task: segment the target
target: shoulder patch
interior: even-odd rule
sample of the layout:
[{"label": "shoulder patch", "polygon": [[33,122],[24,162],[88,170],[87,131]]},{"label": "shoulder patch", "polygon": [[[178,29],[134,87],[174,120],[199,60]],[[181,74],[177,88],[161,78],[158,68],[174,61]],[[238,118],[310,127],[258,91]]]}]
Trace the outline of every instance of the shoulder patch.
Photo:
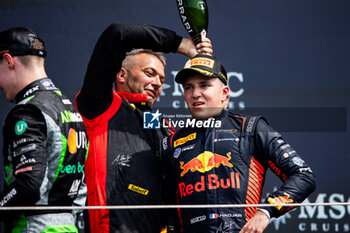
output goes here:
[{"label": "shoulder patch", "polygon": [[27,123],[25,121],[22,120],[18,121],[15,125],[15,134],[19,136],[20,135],[21,135],[26,131],[27,127]]}]

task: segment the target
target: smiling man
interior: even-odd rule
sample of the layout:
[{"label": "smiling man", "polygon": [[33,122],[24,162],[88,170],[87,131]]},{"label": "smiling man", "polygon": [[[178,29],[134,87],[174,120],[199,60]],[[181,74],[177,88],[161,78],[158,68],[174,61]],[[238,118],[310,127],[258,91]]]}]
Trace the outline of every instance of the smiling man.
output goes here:
[{"label": "smiling man", "polygon": [[117,90],[121,92],[125,92],[145,94],[147,95],[147,105],[152,106],[161,93],[162,89],[162,85],[165,80],[164,68],[166,63],[164,57],[160,53],[156,53],[151,50],[143,49],[136,49],[131,52],[129,52],[123,62],[122,67],[120,71],[117,75]]},{"label": "smiling man", "polygon": [[[165,60],[161,52],[176,52],[191,57],[200,52],[212,54],[211,42],[207,39],[195,47],[191,39],[185,39],[168,30],[147,25],[126,24],[116,23],[109,26],[101,35],[95,47],[88,66],[83,86],[76,98],[76,105],[83,117],[90,143],[89,153],[85,168],[88,193],[88,205],[96,206],[119,205],[140,205],[161,204],[161,181],[162,175],[160,169],[160,142],[163,137],[169,134],[165,129],[143,129],[143,111],[150,111],[151,107],[160,95],[165,78],[164,70]],[[89,211],[90,224],[91,232],[119,232],[124,233],[159,232],[161,227],[159,210],[136,209],[132,210],[114,210],[102,209]],[[115,82],[116,91],[112,88]]]},{"label": "smiling man", "polygon": [[[315,180],[312,171],[294,150],[282,138],[280,134],[275,131],[269,126],[264,118],[255,116],[251,117],[237,114],[229,110],[225,110],[229,99],[229,91],[226,70],[216,57],[199,54],[187,62],[184,68],[176,75],[175,81],[183,85],[185,101],[192,115],[197,121],[204,121],[211,118],[222,123],[217,127],[198,127],[205,124],[197,124],[193,127],[183,128],[163,141],[163,153],[162,157],[167,187],[166,198],[168,204],[256,204],[260,202],[266,172],[269,167],[284,183],[280,188],[270,194],[265,202],[270,204],[301,203],[315,188]],[[292,209],[287,207],[278,206],[259,209],[255,207],[237,208],[219,208],[179,209],[180,223],[173,222],[178,214],[174,213],[169,215],[167,225],[179,225],[176,232],[193,233],[205,232],[212,233],[252,233],[263,232],[269,222],[269,217],[277,217]]]}]

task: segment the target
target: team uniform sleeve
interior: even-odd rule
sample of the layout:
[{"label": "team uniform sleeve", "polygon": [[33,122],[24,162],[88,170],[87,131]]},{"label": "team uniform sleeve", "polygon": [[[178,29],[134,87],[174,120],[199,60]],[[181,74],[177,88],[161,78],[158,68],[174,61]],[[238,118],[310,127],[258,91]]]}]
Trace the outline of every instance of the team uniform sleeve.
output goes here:
[{"label": "team uniform sleeve", "polygon": [[118,73],[121,68],[122,62],[128,52],[135,48],[144,48],[167,53],[176,51],[181,42],[182,38],[172,31],[162,28],[155,27],[150,25],[118,23],[113,23],[101,35],[96,44],[92,55],[89,62],[82,89],[77,98],[77,105],[81,113],[86,117],[91,119],[103,113],[108,108],[112,101],[113,96],[112,87]]},{"label": "team uniform sleeve", "polygon": [[6,180],[6,185],[0,196],[0,206],[29,206],[33,205],[39,200],[40,186],[43,181],[45,172],[47,168],[46,129],[46,124],[43,116],[39,109],[31,105],[16,105],[10,112],[5,122],[4,129],[4,148]]},{"label": "team uniform sleeve", "polygon": [[[290,145],[283,140],[280,134],[270,127],[264,119],[260,119],[257,124],[255,135],[255,142],[258,153],[262,160],[268,163],[268,165],[273,172],[284,182],[276,191],[271,193],[265,202],[271,204],[300,203],[310,195],[314,191],[316,184],[315,177],[311,169]],[[278,217],[294,207],[289,207],[275,206],[277,207],[262,208],[268,210],[271,217]]]},{"label": "team uniform sleeve", "polygon": [[[86,198],[87,191],[87,187],[85,181],[85,173],[83,173],[82,182],[80,185],[78,192],[78,194],[74,200],[73,202],[73,206],[79,206],[77,207],[85,206],[86,204],[87,196]],[[75,222],[77,222],[80,215],[81,214],[83,213],[83,210],[78,209],[74,209],[73,208],[72,213],[75,219]]]}]

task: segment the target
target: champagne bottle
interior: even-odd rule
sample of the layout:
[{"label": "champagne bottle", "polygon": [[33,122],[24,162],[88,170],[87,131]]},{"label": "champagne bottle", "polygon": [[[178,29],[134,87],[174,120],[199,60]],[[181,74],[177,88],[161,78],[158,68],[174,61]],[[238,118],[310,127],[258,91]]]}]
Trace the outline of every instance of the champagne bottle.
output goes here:
[{"label": "champagne bottle", "polygon": [[197,44],[201,42],[201,38],[206,36],[208,28],[208,10],[206,0],[176,0],[180,17],[183,24],[186,30],[191,37],[194,43]]}]

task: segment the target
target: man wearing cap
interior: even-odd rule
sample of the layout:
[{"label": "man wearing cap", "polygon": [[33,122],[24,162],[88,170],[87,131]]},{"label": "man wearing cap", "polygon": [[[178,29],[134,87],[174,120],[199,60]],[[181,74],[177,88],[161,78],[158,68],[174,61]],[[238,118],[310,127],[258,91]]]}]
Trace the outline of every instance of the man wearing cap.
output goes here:
[{"label": "man wearing cap", "polygon": [[[4,142],[3,152],[6,177],[6,184],[4,189],[0,194],[0,206],[61,206],[84,205],[86,198],[86,187],[83,181],[83,169],[88,147],[87,136],[81,116],[76,111],[70,100],[66,98],[47,76],[44,65],[46,53],[43,41],[31,30],[21,27],[16,27],[0,32],[0,88],[5,94],[8,101],[17,103],[7,115],[3,128]],[[54,209],[30,210],[12,212],[0,211],[0,219],[5,221],[7,232],[78,232],[75,226],[78,211]]]},{"label": "man wearing cap", "polygon": [[[166,194],[167,204],[189,204],[193,205],[214,204],[256,204],[260,203],[266,171],[269,167],[284,183],[281,187],[271,193],[265,202],[272,204],[301,203],[315,188],[315,179],[311,170],[295,151],[282,139],[281,135],[271,128],[263,117],[255,116],[244,116],[225,109],[229,98],[229,89],[226,71],[216,57],[199,54],[188,61],[185,66],[176,76],[175,81],[183,85],[184,97],[190,111],[196,122],[185,128],[178,130],[175,134],[163,140],[163,163],[166,183],[168,187]],[[180,221],[178,232],[190,233],[201,232],[262,232],[267,227],[270,217],[277,217],[289,211],[291,207],[281,206],[258,208],[254,206],[248,206],[244,208],[184,208],[179,210]],[[174,224],[176,214],[172,213],[169,217],[169,224]],[[203,122],[209,120],[216,122],[206,128]]]}]

